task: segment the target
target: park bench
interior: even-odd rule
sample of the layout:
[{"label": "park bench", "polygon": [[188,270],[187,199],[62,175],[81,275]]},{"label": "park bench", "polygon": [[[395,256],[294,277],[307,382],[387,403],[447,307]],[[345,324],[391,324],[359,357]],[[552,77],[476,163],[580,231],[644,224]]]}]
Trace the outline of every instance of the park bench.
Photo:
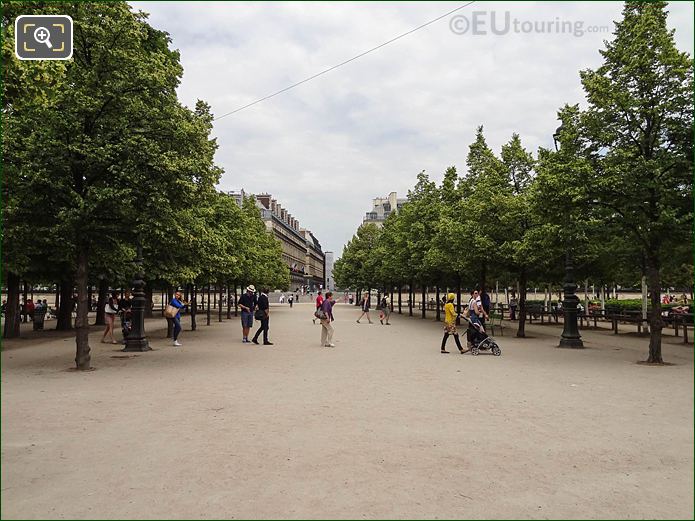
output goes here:
[{"label": "park bench", "polygon": [[544,325],[546,317],[548,323],[551,323],[551,318],[554,318],[554,322],[558,324],[558,314],[556,310],[547,311],[543,309],[542,305],[533,305],[526,309],[526,313],[529,324],[532,324],[534,319],[537,320],[540,318],[540,323]]},{"label": "park bench", "polygon": [[674,328],[674,334],[676,337],[679,336],[679,326],[683,331],[683,343],[689,343],[688,336],[688,326],[693,326],[693,313],[677,313],[669,312],[668,318],[670,323]]},{"label": "park bench", "polygon": [[643,319],[642,316],[641,311],[633,311],[611,312],[610,311],[606,313],[606,318],[611,321],[611,328],[614,334],[618,334],[618,327],[619,323],[631,323],[637,325],[637,332],[641,334],[643,325],[647,320]]},{"label": "park bench", "polygon": [[495,335],[495,328],[499,329],[502,336],[504,335],[503,330],[504,330],[504,326],[502,322],[503,317],[501,313],[498,313],[491,310],[489,323],[487,325],[490,329],[493,336]]}]

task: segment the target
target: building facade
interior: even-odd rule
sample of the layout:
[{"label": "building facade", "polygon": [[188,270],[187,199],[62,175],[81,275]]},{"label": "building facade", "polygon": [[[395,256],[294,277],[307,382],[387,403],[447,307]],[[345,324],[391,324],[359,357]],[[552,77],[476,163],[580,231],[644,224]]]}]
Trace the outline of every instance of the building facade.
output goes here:
[{"label": "building facade", "polygon": [[407,200],[407,198],[398,198],[396,192],[391,192],[388,197],[382,198],[373,198],[373,207],[371,211],[366,213],[363,220],[363,224],[371,223],[381,227],[388,216],[393,212],[397,212]]},{"label": "building facade", "polygon": [[335,291],[335,282],[333,276],[334,254],[333,252],[328,252],[328,250],[325,254],[325,272],[326,282],[325,286],[328,291]]},{"label": "building facade", "polygon": [[324,286],[325,258],[319,242],[310,230],[300,227],[298,220],[294,217],[271,195],[266,193],[254,195],[267,229],[279,240],[282,246],[282,255],[290,273],[290,290],[317,291]]}]

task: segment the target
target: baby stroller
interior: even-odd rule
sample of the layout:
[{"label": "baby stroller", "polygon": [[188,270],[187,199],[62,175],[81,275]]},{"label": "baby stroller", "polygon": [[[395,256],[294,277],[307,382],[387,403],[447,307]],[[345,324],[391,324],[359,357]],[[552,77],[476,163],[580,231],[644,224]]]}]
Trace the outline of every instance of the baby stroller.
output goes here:
[{"label": "baby stroller", "polygon": [[494,338],[487,334],[479,323],[473,323],[468,317],[462,316],[460,317],[468,323],[468,338],[472,345],[471,352],[472,355],[478,355],[482,349],[483,351],[490,350],[494,356],[501,356],[501,350]]}]

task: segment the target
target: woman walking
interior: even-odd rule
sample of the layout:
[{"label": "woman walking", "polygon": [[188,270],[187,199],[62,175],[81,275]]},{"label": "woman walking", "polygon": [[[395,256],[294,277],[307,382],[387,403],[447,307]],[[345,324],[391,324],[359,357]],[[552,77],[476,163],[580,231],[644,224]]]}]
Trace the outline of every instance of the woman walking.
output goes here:
[{"label": "woman walking", "polygon": [[183,297],[181,292],[177,291],[169,304],[174,307],[179,309],[176,314],[173,318],[169,318],[166,320],[171,320],[173,323],[173,343],[174,347],[180,347],[182,344],[178,341],[178,337],[182,329],[180,322],[181,317],[180,314],[180,310],[185,307],[187,303],[183,301]]},{"label": "woman walking", "polygon": [[391,312],[390,305],[388,301],[388,296],[384,295],[380,303],[380,321],[382,325],[390,325],[389,320]]},{"label": "woman walking", "polygon": [[453,335],[456,344],[461,354],[468,352],[468,349],[464,350],[461,344],[458,333],[456,329],[456,319],[457,315],[455,311],[453,302],[456,297],[454,293],[449,293],[447,296],[447,302],[444,307],[445,314],[444,329],[445,330],[441,345],[441,353],[446,354],[450,353],[446,349],[446,344],[450,335]]},{"label": "woman walking", "polygon": [[327,292],[320,308],[325,318],[321,318],[320,322],[322,327],[321,336],[321,344],[325,347],[336,347],[332,342],[332,340],[334,329],[331,323],[334,319],[332,310],[335,303],[332,292]]},{"label": "woman walking", "polygon": [[112,344],[118,344],[114,337],[114,330],[115,318],[119,311],[118,306],[118,296],[114,290],[105,305],[105,317],[106,327],[101,340],[102,343],[106,343],[106,337],[109,336]]},{"label": "woman walking", "polygon": [[357,320],[357,323],[360,323],[360,319],[364,316],[366,315],[370,324],[372,324],[369,313],[370,307],[370,301],[369,296],[366,292],[362,299],[361,306],[361,310],[362,312],[360,316]]}]

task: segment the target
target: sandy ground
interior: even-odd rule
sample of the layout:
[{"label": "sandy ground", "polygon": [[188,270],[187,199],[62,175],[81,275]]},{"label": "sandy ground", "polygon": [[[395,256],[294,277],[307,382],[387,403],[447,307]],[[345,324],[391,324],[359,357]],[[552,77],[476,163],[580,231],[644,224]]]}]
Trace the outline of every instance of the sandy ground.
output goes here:
[{"label": "sandy ground", "polygon": [[242,344],[237,319],[182,333],[183,348],[177,351],[163,337],[163,320],[147,321],[155,351],[126,357],[112,346],[98,343],[98,330],[92,334],[94,372],[78,373],[68,370],[74,356],[74,339],[52,331],[28,333],[24,339],[4,343],[2,358],[2,518],[561,518],[693,518],[693,350],[679,338],[665,337],[664,356],[673,366],[649,367],[634,363],[646,357],[647,339],[633,335],[583,331],[588,350],[556,350],[558,326],[530,326],[531,339],[515,340],[509,328],[501,338],[502,357],[453,354],[439,354],[440,325],[432,321],[393,315],[391,326],[356,324],[357,308],[341,304],[336,308],[336,349],[319,347],[320,326],[311,324],[311,304],[272,308],[271,348]]}]

